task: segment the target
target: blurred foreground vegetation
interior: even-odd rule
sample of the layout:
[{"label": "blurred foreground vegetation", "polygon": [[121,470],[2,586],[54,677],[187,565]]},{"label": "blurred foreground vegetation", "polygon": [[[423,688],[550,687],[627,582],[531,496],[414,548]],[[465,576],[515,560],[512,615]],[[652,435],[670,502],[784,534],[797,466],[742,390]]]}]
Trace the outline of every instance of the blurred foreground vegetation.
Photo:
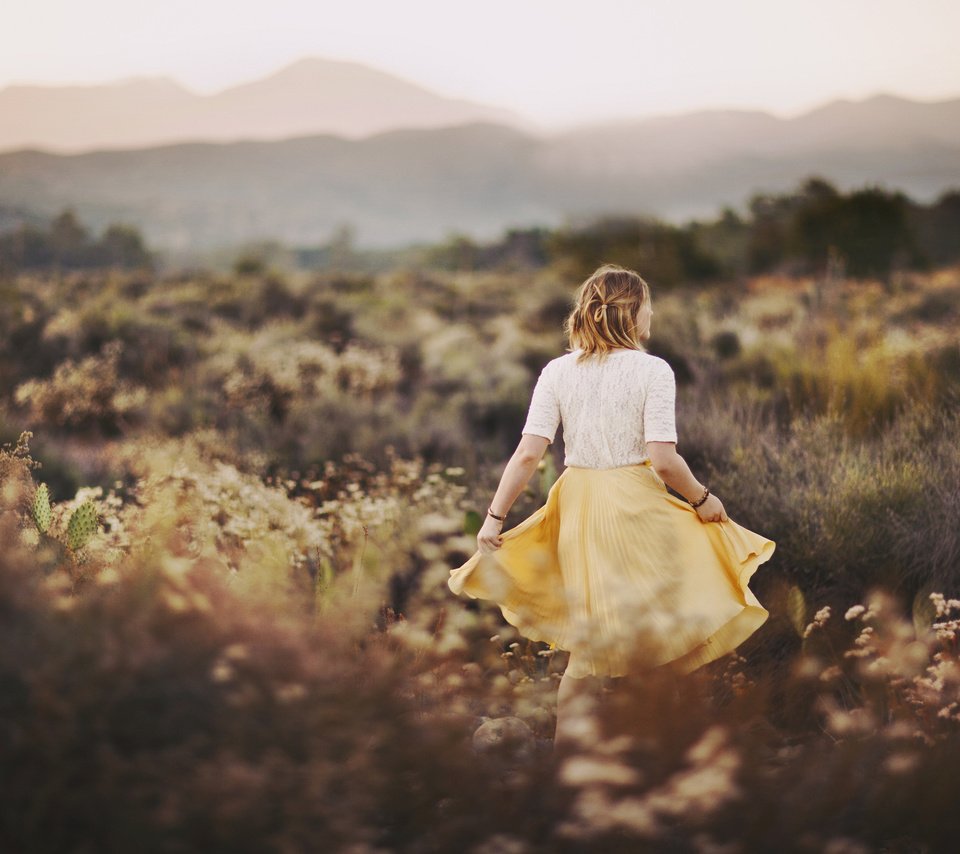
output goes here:
[{"label": "blurred foreground vegetation", "polygon": [[[455,600],[446,587],[447,573],[473,553],[472,512],[483,512],[517,440],[536,375],[564,346],[559,327],[579,280],[560,262],[524,272],[398,268],[379,273],[277,273],[252,264],[227,274],[105,270],[20,272],[0,280],[0,491],[0,668],[4,769],[0,848],[13,851],[741,851],[944,851],[959,830],[951,787],[960,750],[960,679],[956,639],[960,562],[959,267],[854,279],[832,267],[807,275],[759,275],[711,286],[662,288],[654,277],[654,351],[672,363],[678,379],[679,450],[740,523],[775,539],[779,549],[750,585],[773,616],[740,650],[675,684],[663,673],[611,687],[597,708],[584,708],[580,747],[560,762],[549,751],[563,654],[520,639],[490,604]],[[564,458],[559,441],[507,520],[514,525],[540,505]],[[70,518],[88,502],[97,509],[97,531],[86,541],[69,535]],[[49,520],[36,521],[39,484],[53,501]]]}]

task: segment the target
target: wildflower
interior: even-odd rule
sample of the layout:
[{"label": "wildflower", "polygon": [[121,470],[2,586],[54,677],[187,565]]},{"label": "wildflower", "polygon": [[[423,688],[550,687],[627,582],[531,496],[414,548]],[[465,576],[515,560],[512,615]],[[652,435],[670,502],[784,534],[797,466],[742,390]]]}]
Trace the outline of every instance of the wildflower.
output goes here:
[{"label": "wildflower", "polygon": [[279,686],[275,689],[274,694],[277,700],[282,703],[287,703],[304,698],[307,693],[306,686],[296,683],[290,683]]},{"label": "wildflower", "polygon": [[817,611],[814,617],[814,620],[806,626],[803,636],[805,638],[809,636],[815,628],[821,628],[829,618],[831,614],[831,607],[827,605]]},{"label": "wildflower", "polygon": [[845,620],[851,620],[855,619],[866,611],[866,608],[862,605],[858,604],[851,607],[845,612]]},{"label": "wildflower", "polygon": [[954,701],[938,710],[937,716],[941,718],[949,719],[954,716],[953,712],[957,709],[958,703]]},{"label": "wildflower", "polygon": [[210,674],[213,681],[218,682],[226,682],[233,678],[234,674],[234,668],[228,663],[222,660],[215,663],[211,670]]},{"label": "wildflower", "polygon": [[933,592],[928,596],[935,607],[937,616],[940,617],[945,615],[954,609],[960,609],[960,600],[954,599],[947,600],[942,593]]},{"label": "wildflower", "polygon": [[841,676],[843,672],[839,666],[835,665],[831,665],[831,666],[822,671],[819,675],[819,680],[826,682],[832,680]]},{"label": "wildflower", "polygon": [[249,648],[246,644],[240,643],[231,643],[224,649],[223,654],[226,658],[236,660],[246,660],[249,656]]},{"label": "wildflower", "polygon": [[891,754],[885,761],[884,764],[887,770],[894,774],[899,774],[906,773],[914,769],[918,765],[920,760],[918,754],[911,752],[899,752]]},{"label": "wildflower", "polygon": [[572,786],[579,786],[595,784],[630,785],[638,783],[638,773],[633,769],[614,761],[607,759],[597,759],[585,756],[574,756],[566,761],[561,770],[561,780],[565,783]]}]

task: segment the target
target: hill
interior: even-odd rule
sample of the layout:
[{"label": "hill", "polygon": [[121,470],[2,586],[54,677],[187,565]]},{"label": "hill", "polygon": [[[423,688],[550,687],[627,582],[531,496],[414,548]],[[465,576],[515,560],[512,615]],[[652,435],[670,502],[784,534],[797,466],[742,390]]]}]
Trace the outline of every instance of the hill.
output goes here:
[{"label": "hill", "polygon": [[511,226],[559,224],[566,219],[605,213],[650,214],[673,221],[714,215],[722,205],[741,206],[754,191],[785,192],[811,173],[821,175],[843,190],[874,182],[904,191],[917,201],[928,202],[956,183],[960,170],[960,99],[925,104],[885,95],[859,102],[834,102],[791,120],[745,111],[711,111],[611,125],[584,127],[545,138],[490,121],[448,127],[392,130],[357,139],[325,134],[270,141],[181,143],[147,148],[66,155],[31,149],[0,153],[0,203],[52,215],[69,204],[95,228],[120,220],[140,228],[151,245],[171,249],[200,249],[252,239],[273,238],[296,244],[323,242],[341,224],[350,222],[360,243],[374,247],[441,238],[458,231],[489,239]]}]

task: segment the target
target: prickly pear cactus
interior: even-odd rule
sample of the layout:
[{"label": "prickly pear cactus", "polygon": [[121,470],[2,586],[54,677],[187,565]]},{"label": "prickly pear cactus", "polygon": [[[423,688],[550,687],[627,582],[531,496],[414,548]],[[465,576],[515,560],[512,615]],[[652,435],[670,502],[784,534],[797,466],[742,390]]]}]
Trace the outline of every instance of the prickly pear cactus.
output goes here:
[{"label": "prickly pear cactus", "polygon": [[67,529],[67,544],[72,551],[76,551],[82,548],[97,529],[98,521],[95,505],[91,502],[87,501],[76,509],[70,518]]},{"label": "prickly pear cactus", "polygon": [[51,509],[47,484],[40,484],[36,491],[32,511],[33,519],[37,528],[40,533],[45,533],[48,531],[51,519]]},{"label": "prickly pear cactus", "polygon": [[807,607],[804,595],[798,586],[791,584],[787,591],[787,598],[786,603],[787,615],[798,635],[803,636],[807,621],[806,617]]}]

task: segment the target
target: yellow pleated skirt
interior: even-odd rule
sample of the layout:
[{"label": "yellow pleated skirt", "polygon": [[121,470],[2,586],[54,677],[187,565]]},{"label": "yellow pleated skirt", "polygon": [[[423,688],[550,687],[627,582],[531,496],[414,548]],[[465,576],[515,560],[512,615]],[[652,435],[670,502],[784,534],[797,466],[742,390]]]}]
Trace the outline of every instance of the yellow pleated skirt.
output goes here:
[{"label": "yellow pleated skirt", "polygon": [[754,573],[773,554],[776,543],[733,522],[703,523],[690,505],[670,494],[649,462],[607,469],[567,466],[552,486],[543,507],[503,534],[501,547],[488,555],[477,551],[464,565],[451,571],[448,585],[455,594],[494,602],[523,636],[570,652],[566,673],[571,677],[622,676],[665,664],[685,674],[734,650],[770,617],[747,584]]}]

